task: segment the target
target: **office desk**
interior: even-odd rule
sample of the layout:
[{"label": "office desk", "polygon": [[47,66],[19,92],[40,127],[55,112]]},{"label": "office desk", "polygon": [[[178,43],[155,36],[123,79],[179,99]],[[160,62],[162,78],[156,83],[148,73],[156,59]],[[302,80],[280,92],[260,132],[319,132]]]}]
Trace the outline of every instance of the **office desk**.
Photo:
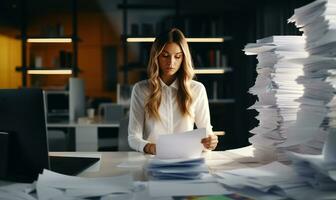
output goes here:
[{"label": "office desk", "polygon": [[[63,156],[79,156],[84,155],[88,156],[93,155],[101,155],[101,160],[96,164],[100,167],[99,171],[92,172],[90,169],[83,172],[78,176],[87,177],[105,177],[119,175],[127,173],[131,173],[135,180],[145,180],[147,179],[143,169],[143,165],[145,164],[147,159],[151,158],[152,156],[137,152],[51,152],[50,155]],[[216,170],[231,169],[260,166],[262,163],[258,162],[252,158],[253,152],[253,147],[251,146],[233,150],[223,151],[215,151],[203,153],[206,159],[206,162],[209,167],[211,172],[215,172]],[[130,168],[132,167],[125,168],[118,167],[119,164],[125,162],[130,162],[139,163],[139,167]]]},{"label": "office desk", "polygon": [[119,128],[119,122],[107,123],[82,123],[69,122],[65,123],[49,123],[47,124],[47,128],[73,128],[75,131],[74,136],[75,150],[78,151],[97,151],[98,149],[98,128],[106,127],[115,128]]}]

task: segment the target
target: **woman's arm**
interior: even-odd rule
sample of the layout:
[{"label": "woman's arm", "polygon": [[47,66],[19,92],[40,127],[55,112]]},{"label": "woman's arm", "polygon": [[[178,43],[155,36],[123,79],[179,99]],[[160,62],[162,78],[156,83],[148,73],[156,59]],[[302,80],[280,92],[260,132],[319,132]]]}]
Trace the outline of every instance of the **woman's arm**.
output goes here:
[{"label": "woman's arm", "polygon": [[139,84],[135,84],[132,91],[130,109],[129,117],[128,136],[128,140],[130,147],[140,152],[144,152],[144,148],[149,142],[143,139],[144,122],[145,118],[145,102],[144,104],[145,99],[143,93]]},{"label": "woman's arm", "polygon": [[216,148],[218,141],[218,137],[213,133],[211,124],[210,119],[210,113],[209,108],[208,99],[205,88],[202,84],[200,90],[198,93],[199,95],[196,102],[195,103],[195,123],[198,129],[199,128],[206,128],[206,131],[207,137],[202,139],[202,141],[201,141],[206,149],[213,150]]}]

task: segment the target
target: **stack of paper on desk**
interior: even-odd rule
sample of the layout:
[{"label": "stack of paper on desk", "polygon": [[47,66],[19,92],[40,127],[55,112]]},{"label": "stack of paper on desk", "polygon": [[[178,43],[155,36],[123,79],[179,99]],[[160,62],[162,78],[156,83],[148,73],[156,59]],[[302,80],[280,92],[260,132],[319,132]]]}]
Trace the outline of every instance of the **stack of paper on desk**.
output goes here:
[{"label": "stack of paper on desk", "polygon": [[156,158],[156,159],[150,159],[146,168],[148,172],[150,177],[156,180],[190,180],[201,179],[205,174],[209,173],[208,167],[206,166],[204,158],[186,159],[177,159],[161,160]]},{"label": "stack of paper on desk", "polygon": [[[200,157],[203,149],[203,145],[201,142],[202,138],[206,138],[206,132],[205,128],[196,129],[196,130],[159,136],[157,140],[156,149],[157,154],[154,159],[149,160],[147,167],[147,170],[150,176],[156,179],[164,180],[169,179],[183,179],[187,180],[192,179],[200,179],[203,173],[208,173],[208,169],[203,158]],[[174,148],[171,148],[173,144]]]},{"label": "stack of paper on desk", "polygon": [[0,199],[13,200],[36,200],[35,195],[31,194],[35,189],[34,185],[33,184],[19,183],[13,183],[4,181],[0,181]]},{"label": "stack of paper on desk", "polygon": [[[315,188],[322,190],[329,190],[336,191],[336,145],[335,147],[336,141],[336,129],[331,128],[326,142],[324,146],[323,151],[321,155],[317,155],[301,154],[292,152],[288,152],[289,157],[292,161],[293,166],[299,175],[301,175],[305,182],[309,183],[309,185]],[[334,192],[334,193],[336,197],[336,192]]]},{"label": "stack of paper on desk", "polygon": [[67,199],[86,198],[99,197],[112,194],[126,194],[132,192],[133,184],[133,180],[131,175],[123,175],[114,177],[92,178],[86,178],[69,176],[56,173],[48,170],[44,170],[42,174],[38,178],[36,186],[38,197],[40,199]]},{"label": "stack of paper on desk", "polygon": [[[258,101],[249,109],[256,109],[260,114],[256,117],[259,121],[259,126],[249,131],[255,135],[248,140],[255,146],[255,156],[263,160],[276,159],[280,161],[289,160],[283,152],[289,149],[299,152],[308,152],[320,153],[322,148],[322,143],[316,143],[314,138],[320,138],[321,131],[317,129],[324,118],[326,114],[324,107],[320,106],[313,110],[309,108],[304,110],[306,100],[304,97],[309,87],[299,82],[305,74],[305,65],[301,62],[297,61],[307,59],[308,54],[305,50],[305,38],[302,36],[273,36],[257,40],[257,44],[247,44],[244,50],[248,55],[257,55],[258,62],[257,69],[258,75],[254,86],[249,91],[250,93],[258,96]],[[308,112],[311,112],[316,124],[306,122],[310,120]],[[304,136],[299,134],[306,132]],[[310,144],[314,141],[315,146]],[[320,120],[316,120],[318,116]],[[313,129],[306,127],[313,127]]]},{"label": "stack of paper on desk", "polygon": [[309,183],[312,186],[318,189],[323,190],[336,190],[336,179],[335,175],[336,169],[336,161],[326,161],[323,155],[316,155],[300,154],[291,152],[289,154],[293,162],[294,167],[297,172],[301,175],[305,182]]},{"label": "stack of paper on desk", "polygon": [[217,172],[215,175],[219,177],[218,181],[227,186],[233,188],[241,189],[248,188],[252,188],[260,192],[267,193],[280,196],[285,196],[286,189],[304,186],[308,184],[303,182],[293,169],[289,167],[278,162],[274,162],[260,167],[252,168],[247,168]]},{"label": "stack of paper on desk", "polygon": [[[305,100],[313,100],[318,101],[318,103],[310,104],[310,107],[315,109],[308,112],[315,118],[314,120],[329,134],[335,134],[334,129],[336,125],[335,121],[336,117],[336,102],[335,98],[336,78],[336,26],[336,22],[335,18],[336,12],[336,2],[332,0],[318,0],[294,10],[294,15],[289,20],[289,22],[293,22],[303,32],[306,37],[306,49],[310,55],[308,59],[301,61],[305,67],[305,75],[302,79],[302,83],[307,88],[304,97]],[[323,149],[328,149],[327,144],[330,146],[335,146],[336,141],[327,141],[333,138],[329,136]],[[313,118],[309,121],[313,122]]]},{"label": "stack of paper on desk", "polygon": [[284,198],[300,199],[304,200],[313,198],[316,199],[332,199],[336,197],[336,192],[330,191],[321,191],[309,185],[304,177],[298,175],[292,166],[287,166],[277,162],[272,162],[272,163],[262,166],[254,168],[249,168],[225,171],[219,171],[214,174],[218,177],[218,181],[224,185],[231,191],[239,192],[254,199],[263,199],[267,200],[274,199],[286,199]]}]

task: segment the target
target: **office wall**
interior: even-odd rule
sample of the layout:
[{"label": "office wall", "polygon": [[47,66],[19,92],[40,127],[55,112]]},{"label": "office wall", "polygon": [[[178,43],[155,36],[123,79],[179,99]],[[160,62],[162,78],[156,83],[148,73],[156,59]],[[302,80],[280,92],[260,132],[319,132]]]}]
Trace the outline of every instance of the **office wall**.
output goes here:
[{"label": "office wall", "polygon": [[0,33],[0,88],[16,88],[20,86],[22,81],[21,76],[21,74],[15,71],[16,67],[21,65],[21,41],[11,36],[6,35],[10,31],[6,30],[5,31],[1,30]]}]

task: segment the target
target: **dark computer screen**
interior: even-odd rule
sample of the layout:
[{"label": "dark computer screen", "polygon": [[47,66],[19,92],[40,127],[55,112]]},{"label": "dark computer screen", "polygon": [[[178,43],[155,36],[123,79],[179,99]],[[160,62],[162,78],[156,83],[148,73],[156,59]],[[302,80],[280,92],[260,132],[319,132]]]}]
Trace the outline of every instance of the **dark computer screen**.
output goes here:
[{"label": "dark computer screen", "polygon": [[46,96],[47,112],[50,113],[56,114],[60,113],[61,114],[65,113],[68,114],[69,110],[69,95],[67,91],[58,92],[52,91],[46,91]]},{"label": "dark computer screen", "polygon": [[43,93],[41,89],[0,89],[0,132],[5,132],[9,133],[8,158],[7,177],[2,177],[11,180],[29,182],[36,179],[39,173],[45,168],[49,169],[48,148],[46,129],[45,113],[44,108]]},{"label": "dark computer screen", "polygon": [[[72,175],[76,175],[88,167],[100,160],[99,158],[65,157],[48,157],[48,143],[46,123],[44,97],[42,89],[0,89],[0,132],[5,132],[8,137],[0,137],[0,144],[6,140],[9,142],[7,152],[8,152],[7,169],[6,173],[0,173],[0,179],[4,179],[19,182],[33,182],[44,169],[50,169],[57,172]],[[5,161],[0,160],[1,163]]]},{"label": "dark computer screen", "polygon": [[69,92],[67,91],[45,91],[45,95],[47,112],[47,121],[51,123],[56,122],[64,122],[69,121]]}]

